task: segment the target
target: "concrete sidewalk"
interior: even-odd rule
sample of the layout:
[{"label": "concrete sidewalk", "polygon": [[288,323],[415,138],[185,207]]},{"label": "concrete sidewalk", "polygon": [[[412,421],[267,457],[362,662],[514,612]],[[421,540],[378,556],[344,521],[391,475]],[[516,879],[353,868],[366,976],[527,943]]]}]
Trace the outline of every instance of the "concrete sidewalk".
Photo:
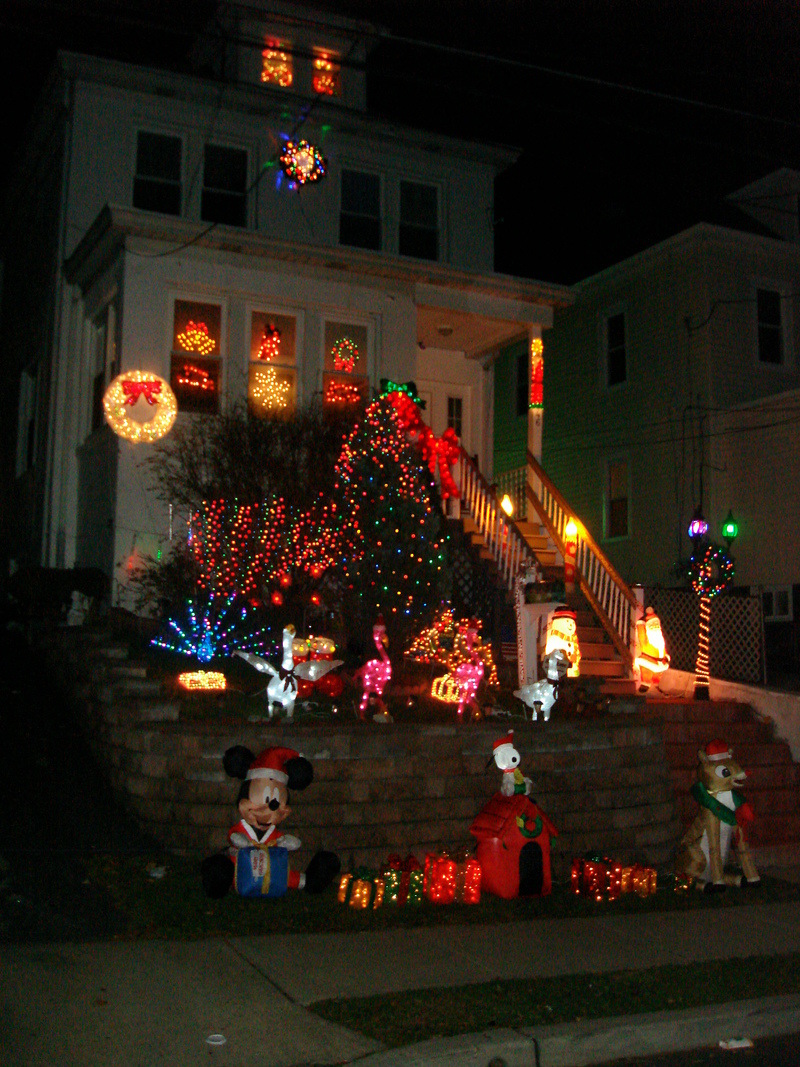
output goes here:
[{"label": "concrete sidewalk", "polygon": [[672,1050],[676,1034],[697,1045],[717,1026],[728,1037],[758,1023],[776,1033],[800,1031],[800,996],[685,1013],[665,1013],[636,1020],[604,1020],[526,1031],[499,1031],[384,1052],[378,1043],[319,1019],[305,1007],[325,998],[356,997],[415,988],[441,988],[500,978],[617,971],[700,960],[800,952],[800,902],[706,911],[538,921],[498,926],[441,927],[341,935],[294,935],[186,942],[116,942],[73,945],[5,946],[2,955],[2,1006],[0,1010],[0,1062],[15,1067],[110,1065],[117,1067],[190,1067],[213,1064],[223,1067],[285,1067],[358,1061],[365,1067],[453,1064],[482,1066],[501,1055],[509,1067],[535,1064],[534,1036],[542,1048],[541,1067],[568,1067],[637,1053],[634,1038],[644,1040],[647,1052]]}]

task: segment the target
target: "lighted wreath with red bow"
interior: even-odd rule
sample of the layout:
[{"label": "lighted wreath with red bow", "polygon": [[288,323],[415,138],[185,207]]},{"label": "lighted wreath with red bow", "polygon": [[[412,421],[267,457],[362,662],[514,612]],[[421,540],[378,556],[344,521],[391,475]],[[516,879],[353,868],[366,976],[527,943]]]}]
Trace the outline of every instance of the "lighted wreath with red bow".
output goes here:
[{"label": "lighted wreath with red bow", "polygon": [[460,493],[450,471],[460,456],[461,446],[458,436],[450,426],[437,438],[430,427],[422,421],[419,413],[422,402],[418,396],[414,383],[399,384],[385,379],[381,384],[383,392],[396,411],[401,427],[420,447],[425,461],[432,475],[435,475],[438,466],[441,495],[443,499],[460,497]]},{"label": "lighted wreath with red bow", "polygon": [[143,396],[147,402],[151,406],[157,402],[162,384],[160,380],[134,380],[126,379],[122,381],[122,387],[125,398],[125,403],[131,405],[135,404],[140,396]]}]

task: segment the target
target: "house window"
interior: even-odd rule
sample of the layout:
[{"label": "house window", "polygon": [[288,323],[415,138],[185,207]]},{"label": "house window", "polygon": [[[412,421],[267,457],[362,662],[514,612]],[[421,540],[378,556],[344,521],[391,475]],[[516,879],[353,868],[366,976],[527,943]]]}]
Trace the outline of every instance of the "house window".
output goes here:
[{"label": "house window", "polygon": [[369,388],[368,369],[368,332],[366,326],[329,320],[325,325],[324,337],[325,347],[323,378],[323,407],[357,411],[360,406],[368,397]]},{"label": "house window", "polygon": [[38,372],[34,369],[23,371],[20,380],[16,467],[16,474],[18,478],[33,467],[35,459],[35,445],[36,403]]},{"label": "house window", "polygon": [[295,317],[254,311],[251,321],[251,335],[248,389],[248,401],[251,411],[258,416],[291,412],[296,407],[296,322]]},{"label": "house window", "polygon": [[516,400],[515,405],[516,417],[526,416],[529,408],[530,382],[528,368],[528,355],[525,350],[517,356],[516,370],[515,393]]},{"label": "house window", "polygon": [[220,370],[221,306],[184,300],[175,300],[170,383],[181,411],[216,414],[219,410]]},{"label": "house window", "polygon": [[447,427],[453,430],[460,439],[462,435],[463,423],[463,401],[462,397],[452,396],[447,396]]},{"label": "house window", "polygon": [[89,360],[92,385],[91,432],[95,431],[104,424],[103,398],[108,385],[117,372],[115,336],[115,315],[113,305],[109,305],[100,317],[89,325]]},{"label": "house window", "polygon": [[181,168],[182,144],[179,137],[139,131],[137,137],[136,168],[133,191],[133,207],[178,216],[181,210]]},{"label": "house window", "polygon": [[781,294],[776,290],[758,288],[757,295],[758,357],[760,362],[775,365],[782,365],[784,361],[784,348]]},{"label": "house window", "polygon": [[281,42],[274,38],[268,38],[262,54],[261,83],[287,88],[293,84],[293,68],[291,52],[286,44]]},{"label": "house window", "polygon": [[605,317],[605,326],[606,370],[608,386],[613,386],[625,382],[627,377],[626,337],[624,312]]},{"label": "house window", "polygon": [[201,216],[204,221],[242,227],[246,226],[247,151],[241,149],[209,144],[205,146],[204,157],[203,186],[201,200]]},{"label": "house window", "polygon": [[786,621],[792,621],[793,617],[792,590],[790,586],[766,587],[762,592],[763,617],[765,622]]},{"label": "house window", "polygon": [[313,91],[321,95],[336,97],[341,96],[341,67],[337,59],[332,55],[324,51],[315,49],[313,60],[312,83]]},{"label": "house window", "polygon": [[342,245],[377,250],[381,249],[381,198],[380,179],[378,175],[343,169],[341,176],[341,207],[339,240]]},{"label": "house window", "polygon": [[626,459],[617,458],[608,461],[607,470],[606,503],[605,515],[606,519],[606,539],[627,537],[629,533],[629,478],[628,463]]},{"label": "house window", "polygon": [[400,215],[398,249],[400,254],[422,259],[437,260],[439,256],[438,190],[436,186],[406,181],[400,181]]}]

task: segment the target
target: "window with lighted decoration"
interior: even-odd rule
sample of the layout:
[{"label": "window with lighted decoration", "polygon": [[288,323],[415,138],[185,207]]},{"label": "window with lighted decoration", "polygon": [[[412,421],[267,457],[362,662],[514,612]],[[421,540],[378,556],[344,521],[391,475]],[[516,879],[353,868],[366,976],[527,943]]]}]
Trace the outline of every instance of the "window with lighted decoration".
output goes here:
[{"label": "window with lighted decoration", "polygon": [[382,245],[381,212],[381,181],[379,175],[347,169],[341,171],[341,193],[339,238],[340,244],[349,246],[376,250],[380,250]]},{"label": "window with lighted decoration", "polygon": [[624,383],[627,379],[627,360],[625,315],[622,311],[606,316],[604,325],[605,331],[606,380],[608,387]]},{"label": "window with lighted decoration", "polygon": [[248,156],[244,149],[208,144],[204,148],[203,186],[201,197],[201,217],[203,221],[212,222],[241,227],[245,227],[247,223],[247,180]]},{"label": "window with lighted decoration", "polygon": [[293,61],[290,45],[275,38],[267,38],[262,54],[261,76],[261,83],[286,88],[291,87],[293,82]]},{"label": "window with lighted decoration", "polygon": [[252,413],[259,415],[291,412],[296,407],[296,319],[291,316],[258,311],[252,314],[248,390],[248,402]]},{"label": "window with lighted decoration", "polygon": [[333,406],[345,409],[352,408],[355,412],[360,404],[368,398],[368,330],[364,325],[333,321],[326,321],[324,333],[325,352],[323,376],[323,404],[327,407]]},{"label": "window with lighted decoration", "polygon": [[136,208],[173,215],[180,215],[182,194],[181,179],[182,143],[179,137],[143,131],[138,131],[137,136],[136,162],[132,202]]},{"label": "window with lighted decoration", "polygon": [[626,458],[616,457],[607,461],[607,471],[605,509],[605,538],[610,539],[627,537],[630,531],[629,484],[629,473],[628,462]]},{"label": "window with lighted decoration", "polygon": [[333,97],[340,97],[342,92],[341,79],[341,66],[337,57],[332,53],[322,49],[315,49],[312,62],[312,83],[313,91],[318,94]]},{"label": "window with lighted decoration", "polygon": [[400,201],[398,247],[399,254],[429,260],[439,260],[439,192],[437,186],[410,181],[400,180]]},{"label": "window with lighted decoration", "polygon": [[221,335],[222,310],[220,305],[177,299],[174,303],[173,332],[170,383],[181,411],[216,414],[219,410]]}]

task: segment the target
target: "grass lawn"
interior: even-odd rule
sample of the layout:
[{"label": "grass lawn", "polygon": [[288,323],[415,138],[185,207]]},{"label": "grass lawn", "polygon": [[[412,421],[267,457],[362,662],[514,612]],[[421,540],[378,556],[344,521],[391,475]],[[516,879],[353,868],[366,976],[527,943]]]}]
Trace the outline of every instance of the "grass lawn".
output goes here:
[{"label": "grass lawn", "polygon": [[313,1004],[311,1010],[325,1019],[370,1036],[390,1046],[401,1046],[437,1036],[448,1036],[496,1027],[522,1028],[621,1015],[679,1009],[750,998],[800,992],[800,954],[781,956],[779,967],[771,957],[751,957],[744,960],[695,963],[633,971],[492,982],[442,989],[417,991],[347,1000],[332,1000]]},{"label": "grass lawn", "polygon": [[514,922],[540,918],[572,918],[599,915],[685,910],[745,908],[750,904],[800,899],[800,886],[766,877],[758,890],[731,891],[709,897],[695,891],[675,891],[673,877],[662,876],[657,893],[644,899],[629,893],[615,901],[598,903],[571,893],[566,886],[556,884],[550,896],[504,900],[485,893],[478,905],[435,906],[426,901],[417,906],[398,907],[390,905],[364,912],[338,903],[334,886],[319,896],[293,891],[281,898],[258,900],[241,898],[232,893],[220,901],[208,900],[201,891],[198,860],[165,855],[117,854],[69,856],[66,877],[43,880],[35,870],[26,884],[15,879],[4,894],[0,885],[0,940],[12,941],[132,939],[139,938],[191,939],[217,936],[280,933],[352,932],[400,927]]}]

